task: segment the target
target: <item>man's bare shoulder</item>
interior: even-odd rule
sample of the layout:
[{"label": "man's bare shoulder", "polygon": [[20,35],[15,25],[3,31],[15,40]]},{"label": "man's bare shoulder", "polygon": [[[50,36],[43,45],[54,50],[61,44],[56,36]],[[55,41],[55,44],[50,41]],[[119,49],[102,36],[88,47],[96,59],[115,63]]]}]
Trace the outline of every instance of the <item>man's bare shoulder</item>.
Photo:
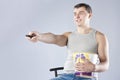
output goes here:
[{"label": "man's bare shoulder", "polygon": [[103,33],[99,31],[96,32],[96,37],[98,42],[105,41],[106,41],[106,35]]},{"label": "man's bare shoulder", "polygon": [[73,32],[66,32],[62,34],[65,36],[67,37]]},{"label": "man's bare shoulder", "polygon": [[96,34],[97,37],[105,37],[105,34],[99,31],[97,31]]}]

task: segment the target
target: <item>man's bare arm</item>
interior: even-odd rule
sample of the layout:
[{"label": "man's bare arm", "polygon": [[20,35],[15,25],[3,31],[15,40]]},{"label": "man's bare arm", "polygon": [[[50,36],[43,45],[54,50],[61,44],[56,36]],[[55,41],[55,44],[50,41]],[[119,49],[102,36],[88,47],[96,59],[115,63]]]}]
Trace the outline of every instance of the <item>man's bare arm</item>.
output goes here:
[{"label": "man's bare arm", "polygon": [[98,47],[98,54],[100,61],[100,63],[99,64],[95,66],[95,71],[97,72],[101,72],[106,71],[109,67],[109,57],[108,52],[109,54],[108,49],[108,43],[107,39],[105,35],[99,32],[97,32],[96,39],[97,37]]},{"label": "man's bare arm", "polygon": [[50,44],[55,44],[59,46],[66,46],[67,41],[68,37],[68,36],[70,33],[71,32],[67,32],[61,35],[57,35],[52,33],[42,33],[34,32],[30,32],[29,35],[34,35],[32,34],[36,35],[31,38],[26,38],[29,40],[33,42],[37,42],[38,41]]}]

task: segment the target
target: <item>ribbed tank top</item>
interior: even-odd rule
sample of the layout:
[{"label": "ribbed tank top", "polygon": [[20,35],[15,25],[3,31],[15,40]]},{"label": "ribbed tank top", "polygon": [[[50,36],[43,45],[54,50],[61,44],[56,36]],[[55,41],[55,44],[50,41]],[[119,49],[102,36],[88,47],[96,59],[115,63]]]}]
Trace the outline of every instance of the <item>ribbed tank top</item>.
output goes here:
[{"label": "ribbed tank top", "polygon": [[[97,51],[98,47],[96,39],[96,36],[95,38],[96,34],[96,30],[94,29],[93,29],[87,34],[81,34],[76,31],[72,32],[68,37],[68,41],[67,45],[68,55],[66,61],[64,65],[64,71],[67,73],[74,73],[75,71],[75,66],[74,68],[75,63],[75,59],[73,58],[75,58],[75,54],[79,53],[83,53],[93,64],[97,64],[99,61],[97,53],[98,49]],[[93,75],[94,74],[96,78],[97,76],[95,72],[94,71]]]}]

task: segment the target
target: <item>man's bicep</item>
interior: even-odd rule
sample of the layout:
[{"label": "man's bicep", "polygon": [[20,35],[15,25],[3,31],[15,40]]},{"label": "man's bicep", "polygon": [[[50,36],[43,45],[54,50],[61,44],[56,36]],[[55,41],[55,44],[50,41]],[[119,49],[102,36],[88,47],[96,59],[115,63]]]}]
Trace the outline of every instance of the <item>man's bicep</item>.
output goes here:
[{"label": "man's bicep", "polygon": [[57,38],[57,43],[56,44],[60,46],[66,46],[67,45],[68,37],[70,33],[71,32],[67,32],[61,35],[58,35]]}]

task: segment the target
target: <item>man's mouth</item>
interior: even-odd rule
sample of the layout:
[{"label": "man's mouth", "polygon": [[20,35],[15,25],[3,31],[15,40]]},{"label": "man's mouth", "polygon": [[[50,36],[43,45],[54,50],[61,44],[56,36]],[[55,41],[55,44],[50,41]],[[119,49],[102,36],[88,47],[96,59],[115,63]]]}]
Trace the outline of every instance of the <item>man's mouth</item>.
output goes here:
[{"label": "man's mouth", "polygon": [[81,19],[76,19],[75,21],[77,22],[81,22]]}]

